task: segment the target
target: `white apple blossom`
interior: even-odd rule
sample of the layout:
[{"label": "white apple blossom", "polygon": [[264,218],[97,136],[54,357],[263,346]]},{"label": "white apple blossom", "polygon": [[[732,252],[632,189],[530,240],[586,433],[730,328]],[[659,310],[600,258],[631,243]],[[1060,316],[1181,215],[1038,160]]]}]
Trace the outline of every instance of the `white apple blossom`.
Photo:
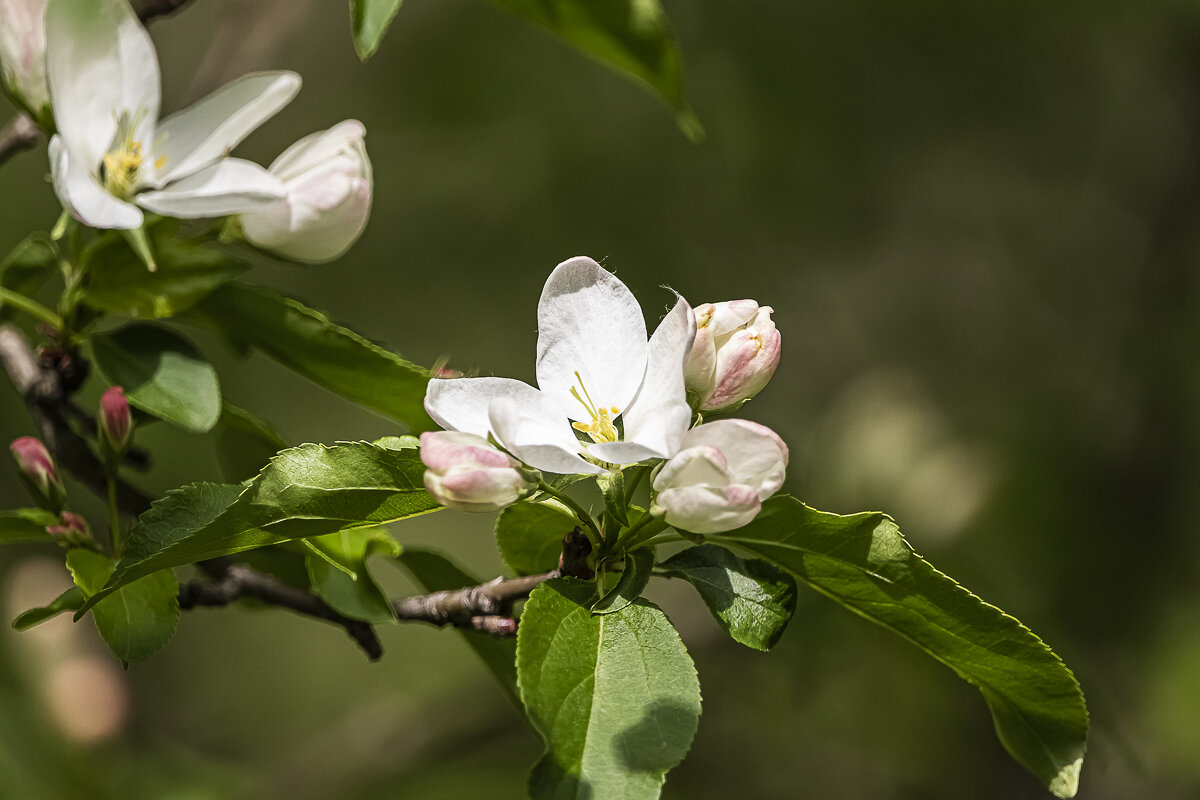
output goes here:
[{"label": "white apple blossom", "polygon": [[190,107],[159,121],[160,83],[158,60],[151,40],[126,0],[50,0],[46,13],[46,68],[57,134],[50,140],[49,151],[55,192],[66,209],[77,219],[94,228],[133,229],[142,226],[143,210],[180,218],[217,217],[249,211],[285,197],[284,183],[256,164],[227,156],[228,151],[290,101],[300,88],[300,76],[290,72],[253,73],[229,84]]},{"label": "white apple blossom", "polygon": [[699,409],[703,411],[726,409],[754,396],[770,381],[779,362],[781,351],[781,337],[770,317],[771,307],[760,307],[754,300],[737,300],[697,306],[695,310],[697,333],[686,367],[687,388],[700,396]]},{"label": "white apple blossom", "polygon": [[360,236],[366,225],[372,202],[372,172],[364,141],[365,128],[358,120],[347,120],[326,131],[311,134],[292,145],[271,164],[269,171],[283,182],[287,193],[285,198],[240,218],[245,238],[254,245],[297,261],[320,262],[332,260],[343,254]]},{"label": "white apple blossom", "polygon": [[732,530],[748,524],[760,511],[762,502],[782,486],[789,454],[786,445],[773,431],[762,425],[742,419],[727,419],[701,425],[687,432],[683,439],[681,449],[661,467],[651,484],[655,494],[650,513],[664,517],[668,524],[686,531],[703,534]]},{"label": "white apple blossom", "polygon": [[45,39],[44,18],[47,0],[0,0],[0,78],[7,93],[45,128],[51,120],[49,90],[46,79],[45,62]]},{"label": "white apple blossom", "polygon": [[445,506],[468,511],[495,511],[515,502],[535,486],[521,471],[519,463],[475,434],[447,431],[422,433],[420,455],[427,469],[424,475],[424,485],[437,501]]},{"label": "white apple blossom", "polygon": [[548,278],[539,301],[536,370],[538,389],[518,380],[493,377],[430,380],[424,405],[434,420],[447,429],[490,436],[523,462],[547,472],[597,474],[605,471],[601,464],[626,464],[673,455],[692,419],[683,383],[683,366],[695,329],[689,305],[681,297],[648,340],[642,311],[632,293],[621,281],[590,258],[578,257],[559,264]]}]

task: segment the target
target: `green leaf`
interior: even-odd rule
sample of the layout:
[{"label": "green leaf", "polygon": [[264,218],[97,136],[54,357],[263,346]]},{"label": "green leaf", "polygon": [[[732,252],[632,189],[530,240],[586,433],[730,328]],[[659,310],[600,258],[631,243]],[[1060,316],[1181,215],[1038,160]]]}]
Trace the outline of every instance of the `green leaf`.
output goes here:
[{"label": "green leaf", "polygon": [[218,422],[215,446],[217,461],[224,478],[231,481],[242,481],[257,474],[278,451],[285,449],[288,445],[270,425],[243,409],[225,402]]},{"label": "green leaf", "polygon": [[551,32],[587,55],[629,77],[654,91],[674,109],[678,125],[691,140],[697,141],[703,138],[703,128],[687,101],[684,89],[682,62],[675,38],[659,0],[491,0],[492,4],[511,12]]},{"label": "green leaf", "polygon": [[[349,529],[305,540],[325,558],[311,554],[306,557],[306,565],[312,589],[334,610],[346,616],[374,623],[390,621],[395,618],[387,597],[370,575],[366,566],[366,559],[374,553],[393,558],[400,557],[403,549],[386,529],[376,527]],[[355,579],[328,562],[335,562],[355,574]]]},{"label": "green leaf", "polygon": [[91,342],[93,359],[109,384],[122,386],[131,405],[191,432],[202,433],[212,429],[221,415],[221,396],[216,373],[188,340],[173,332],[152,324],[135,322],[110,333],[93,336]]},{"label": "green leaf", "polygon": [[361,60],[365,62],[376,52],[385,33],[392,22],[403,0],[351,0],[350,8],[352,32],[355,50]]},{"label": "green leaf", "polygon": [[997,734],[1010,755],[1043,781],[1058,798],[1075,796],[1088,733],[1088,717],[1082,692],[1070,669],[1042,641],[1016,619],[986,603],[920,558],[904,539],[894,521],[879,512],[840,516],[817,511],[786,495],[765,502],[761,514],[745,527],[709,538],[741,547],[776,563],[852,611],[901,635],[980,689],[992,713]]},{"label": "green leaf", "polygon": [[12,623],[12,627],[19,631],[24,631],[67,611],[76,611],[81,607],[84,601],[84,596],[78,587],[73,586],[60,595],[47,606],[30,609],[20,614]]},{"label": "green leaf", "polygon": [[[143,661],[163,646],[173,636],[179,622],[178,584],[172,571],[163,571],[128,584],[95,604],[92,613],[101,636],[125,665]],[[104,586],[117,564],[110,557],[85,548],[73,548],[67,552],[67,565],[77,586],[85,596],[91,597]]]},{"label": "green leaf", "polygon": [[[467,573],[443,555],[432,551],[408,548],[398,560],[425,592],[448,591],[479,585],[483,582]],[[516,685],[516,669],[515,665],[516,643],[515,638],[496,638],[477,631],[461,629],[456,629],[494,675],[514,703],[519,703]]]},{"label": "green leaf", "polygon": [[794,612],[796,604],[796,583],[790,574],[765,561],[758,559],[743,559],[726,549],[712,544],[706,544],[681,551],[660,565],[668,576],[685,579],[694,586],[718,623],[739,643],[765,652],[777,643]]},{"label": "green leaf", "polygon": [[88,252],[88,282],[83,294],[84,301],[94,308],[134,317],[153,318],[171,317],[184,311],[217,288],[246,271],[250,266],[222,248],[197,244],[178,238],[179,221],[165,220],[152,228],[153,249],[157,259],[157,271],[150,272],[123,238],[112,236],[101,237]]},{"label": "green leaf", "polygon": [[619,612],[639,598],[648,584],[653,571],[654,557],[653,549],[643,548],[627,552],[625,556],[624,567],[617,585],[591,606],[592,613],[601,615]]},{"label": "green leaf", "polygon": [[695,668],[679,636],[660,609],[642,599],[615,613],[596,616],[586,606],[594,591],[592,583],[559,578],[540,585],[526,603],[517,637],[517,670],[521,697],[532,723],[546,741],[547,751],[530,776],[530,795],[534,798],[657,798],[667,771],[683,760],[696,732],[700,711],[700,691]]},{"label": "green leaf", "polygon": [[346,443],[335,446],[307,444],[280,452],[243,491],[237,485],[195,484],[171,491],[143,514],[127,537],[124,558],[100,596],[154,571],[306,537],[319,536],[349,528],[381,525],[441,508],[422,486],[424,467],[416,450],[390,450],[366,443]]},{"label": "green leaf", "polygon": [[225,335],[255,348],[297,373],[353,402],[399,421],[415,432],[438,429],[424,409],[424,394],[431,373],[346,328],[337,325],[322,314],[297,301],[255,286],[233,283],[223,286],[192,309],[190,316],[212,326]]},{"label": "green leaf", "polygon": [[0,544],[49,543],[55,540],[46,530],[47,526],[59,523],[59,518],[50,511],[38,508],[20,508],[10,511],[0,512]]},{"label": "green leaf", "polygon": [[[57,272],[53,268],[58,265],[58,257],[53,243],[47,235],[39,232],[29,235],[16,246],[0,263],[0,286],[29,297],[35,294]],[[0,299],[0,322],[9,320],[12,315],[12,307]]]},{"label": "green leaf", "polygon": [[503,561],[518,575],[528,575],[546,572],[557,567],[565,536],[577,526],[576,520],[556,500],[541,502],[521,502],[505,507],[498,516],[495,527],[496,539]]}]

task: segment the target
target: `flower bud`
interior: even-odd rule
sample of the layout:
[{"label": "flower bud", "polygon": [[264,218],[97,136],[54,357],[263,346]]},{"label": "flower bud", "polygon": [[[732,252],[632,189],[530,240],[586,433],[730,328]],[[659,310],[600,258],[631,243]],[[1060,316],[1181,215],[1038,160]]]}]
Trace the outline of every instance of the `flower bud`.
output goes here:
[{"label": "flower bud", "polygon": [[45,128],[49,128],[52,117],[45,67],[45,35],[44,18],[47,0],[0,0],[0,81],[8,95]]},{"label": "flower bud", "polygon": [[710,411],[727,409],[753,397],[769,382],[779,362],[781,350],[781,337],[770,317],[771,307],[760,307],[753,299],[698,305],[695,309],[697,332],[685,366],[686,387],[700,397],[699,411]]},{"label": "flower bud", "polygon": [[535,486],[520,468],[520,463],[492,445],[483,437],[465,432],[440,431],[422,433],[420,453],[427,470],[424,476],[425,486],[438,502],[448,507],[469,511],[488,511],[497,510],[517,501]]},{"label": "flower bud", "polygon": [[240,219],[244,236],[252,244],[293,260],[313,263],[333,260],[349,249],[365,228],[372,201],[372,170],[364,144],[365,128],[358,120],[347,120],[326,131],[313,134],[295,143],[272,163],[269,171],[284,182],[287,197],[256,212],[243,214]]},{"label": "flower bud", "polygon": [[132,433],[132,415],[122,387],[114,386],[105,391],[101,399],[98,420],[98,433],[103,446],[110,455],[117,456],[121,454],[128,444]]},{"label": "flower bud", "polygon": [[45,500],[48,506],[53,510],[59,510],[65,497],[65,489],[57,473],[53,459],[44,444],[38,439],[31,437],[21,437],[11,442],[10,449],[16,461],[22,478],[34,494]]},{"label": "flower bud", "polygon": [[67,547],[90,546],[94,541],[92,532],[86,520],[73,512],[63,511],[60,517],[60,523],[46,527],[47,533],[59,539],[62,544]]},{"label": "flower bud", "polygon": [[748,524],[761,511],[761,502],[779,489],[782,484],[788,459],[787,447],[773,431],[759,424],[740,419],[727,419],[701,425],[685,434],[680,451],[663,465],[653,480],[652,487],[656,494],[650,510],[672,526],[693,533],[716,533],[732,530]]}]

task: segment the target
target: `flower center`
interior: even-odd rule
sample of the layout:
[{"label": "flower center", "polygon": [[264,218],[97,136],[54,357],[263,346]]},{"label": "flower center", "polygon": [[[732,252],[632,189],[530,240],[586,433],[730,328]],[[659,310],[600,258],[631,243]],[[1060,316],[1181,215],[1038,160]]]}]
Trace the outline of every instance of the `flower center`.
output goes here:
[{"label": "flower center", "polygon": [[[134,138],[136,130],[146,116],[146,110],[140,110],[132,115],[128,112],[121,112],[117,120],[117,131],[109,151],[102,158],[99,170],[99,177],[105,189],[110,193],[122,199],[128,199],[137,188],[139,173],[145,158],[141,141]],[[167,160],[161,156],[155,163],[155,169],[161,169]]]},{"label": "flower center", "polygon": [[617,442],[621,436],[612,421],[621,413],[618,407],[597,407],[587,391],[578,370],[575,374],[578,383],[578,389],[572,386],[571,395],[583,405],[592,419],[591,423],[579,422],[572,422],[573,428],[585,433],[596,443]]}]

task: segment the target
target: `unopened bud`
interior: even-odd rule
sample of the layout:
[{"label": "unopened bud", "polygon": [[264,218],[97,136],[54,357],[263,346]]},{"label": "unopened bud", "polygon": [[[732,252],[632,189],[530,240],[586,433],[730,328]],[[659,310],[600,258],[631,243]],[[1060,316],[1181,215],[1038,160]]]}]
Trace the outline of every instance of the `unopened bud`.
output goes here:
[{"label": "unopened bud", "polygon": [[471,433],[448,431],[422,433],[420,455],[427,468],[424,478],[425,486],[438,502],[446,506],[467,511],[493,511],[514,503],[535,486],[520,468],[520,463],[490,444],[486,439]]},{"label": "unopened bud", "polygon": [[128,445],[132,432],[132,415],[122,387],[114,385],[104,393],[100,401],[98,421],[98,431],[99,437],[108,453],[114,456],[120,455]]},{"label": "unopened bud", "polygon": [[10,449],[14,457],[23,480],[34,494],[44,500],[50,509],[58,512],[65,497],[65,489],[58,475],[53,459],[43,443],[34,437],[21,437],[11,442]]},{"label": "unopened bud", "polygon": [[46,532],[57,538],[64,546],[69,547],[90,546],[94,541],[92,531],[86,520],[81,516],[72,512],[64,511],[61,515],[59,524],[48,526]]},{"label": "unopened bud", "polygon": [[770,317],[771,307],[760,307],[754,300],[739,300],[696,306],[697,333],[685,366],[687,388],[700,397],[699,411],[731,409],[758,393],[770,380],[779,362],[781,350],[781,337]]},{"label": "unopened bud", "polygon": [[52,120],[45,64],[45,33],[44,16],[48,0],[0,0],[0,83],[11,98],[45,128],[49,128]]}]

